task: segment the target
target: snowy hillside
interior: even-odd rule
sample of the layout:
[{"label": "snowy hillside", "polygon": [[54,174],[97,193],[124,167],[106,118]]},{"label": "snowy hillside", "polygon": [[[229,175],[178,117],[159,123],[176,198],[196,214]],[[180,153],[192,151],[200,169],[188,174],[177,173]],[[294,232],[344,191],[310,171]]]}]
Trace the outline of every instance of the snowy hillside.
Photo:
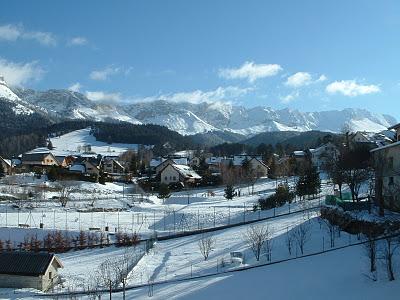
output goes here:
[{"label": "snowy hillside", "polygon": [[7,85],[5,81],[1,76],[0,78],[0,99],[4,100],[12,104],[14,113],[16,114],[21,115],[28,115],[33,113],[34,112],[28,103],[25,102],[20,99]]},{"label": "snowy hillside", "polygon": [[90,128],[85,129],[77,130],[61,136],[60,137],[50,138],[55,150],[54,152],[57,156],[59,152],[61,156],[64,153],[69,153],[80,152],[79,149],[86,145],[91,145],[91,150],[97,154],[113,156],[118,155],[128,150],[136,150],[138,145],[136,144],[120,144],[118,143],[108,144],[104,142],[97,141],[95,137],[90,134]]},{"label": "snowy hillside", "polygon": [[5,84],[0,85],[2,95],[12,101],[20,99],[40,108],[50,116],[62,119],[81,119],[101,121],[124,121],[136,124],[155,124],[165,126],[184,135],[189,135],[214,131],[228,131],[239,134],[252,135],[263,132],[280,131],[302,131],[316,130],[334,132],[340,132],[343,127],[350,127],[353,131],[361,130],[378,132],[397,122],[392,116],[372,113],[363,109],[349,109],[315,112],[303,112],[296,110],[288,109],[275,110],[269,107],[258,107],[248,108],[221,102],[195,104],[187,102],[174,103],[162,100],[129,104],[108,103],[108,104],[91,101],[83,94],[67,90],[58,90],[38,91],[15,88],[13,93]]}]

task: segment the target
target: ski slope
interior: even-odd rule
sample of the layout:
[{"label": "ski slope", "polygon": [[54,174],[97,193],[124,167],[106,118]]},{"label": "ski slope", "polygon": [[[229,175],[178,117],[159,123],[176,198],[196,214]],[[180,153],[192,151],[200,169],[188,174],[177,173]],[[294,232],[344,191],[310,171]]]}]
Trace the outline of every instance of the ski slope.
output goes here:
[{"label": "ski slope", "polygon": [[77,130],[55,138],[51,138],[51,141],[56,151],[70,154],[79,153],[79,148],[85,145],[91,145],[91,150],[97,154],[100,154],[104,156],[117,156],[128,150],[132,150],[136,151],[138,148],[138,144],[129,144],[115,143],[109,144],[105,142],[97,141],[95,137],[90,134],[90,128],[84,128],[86,129]]}]

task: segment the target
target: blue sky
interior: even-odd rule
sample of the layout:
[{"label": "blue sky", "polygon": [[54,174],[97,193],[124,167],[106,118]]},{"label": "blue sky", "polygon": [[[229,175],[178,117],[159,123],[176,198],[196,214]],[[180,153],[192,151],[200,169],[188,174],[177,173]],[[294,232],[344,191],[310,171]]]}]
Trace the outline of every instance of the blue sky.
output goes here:
[{"label": "blue sky", "polygon": [[226,1],[214,0],[192,1],[188,0],[176,1],[21,1],[15,0],[3,3],[0,15],[0,71],[9,83],[35,89],[68,88],[82,92],[94,101],[115,101],[130,102],[155,99],[166,99],[172,101],[228,101],[250,107],[260,105],[281,108],[287,107],[308,111],[339,109],[350,107],[364,108],[381,113],[388,113],[400,119],[399,99],[400,93],[400,1],[319,1],[315,0],[295,1]]}]

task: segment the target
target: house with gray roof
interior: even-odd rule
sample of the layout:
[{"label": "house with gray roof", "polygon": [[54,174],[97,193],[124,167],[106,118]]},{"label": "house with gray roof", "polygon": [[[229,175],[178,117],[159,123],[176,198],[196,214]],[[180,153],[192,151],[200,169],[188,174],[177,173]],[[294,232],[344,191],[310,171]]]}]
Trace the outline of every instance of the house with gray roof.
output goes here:
[{"label": "house with gray roof", "polygon": [[34,288],[42,291],[46,291],[59,281],[58,269],[63,267],[63,265],[59,259],[53,254],[47,253],[25,252],[13,251],[15,252],[0,252],[0,288]]}]

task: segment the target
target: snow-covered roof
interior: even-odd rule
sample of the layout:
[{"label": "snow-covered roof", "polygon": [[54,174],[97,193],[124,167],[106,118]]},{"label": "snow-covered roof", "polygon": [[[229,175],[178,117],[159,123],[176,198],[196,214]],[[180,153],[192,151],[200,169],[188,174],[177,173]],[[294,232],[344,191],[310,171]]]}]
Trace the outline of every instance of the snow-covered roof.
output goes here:
[{"label": "snow-covered roof", "polygon": [[69,167],[70,172],[71,171],[76,172],[85,173],[86,170],[85,165],[81,164],[75,164]]},{"label": "snow-covered roof", "polygon": [[186,178],[201,179],[201,176],[199,175],[191,168],[189,166],[176,164],[172,164],[171,166],[179,172],[182,176]]},{"label": "snow-covered roof", "polygon": [[[150,167],[155,167],[159,166],[159,165],[169,159],[163,158],[153,158],[150,162]],[[169,160],[173,161],[176,164],[182,165],[186,165],[188,164],[188,160],[185,156],[184,158],[174,158]]]},{"label": "snow-covered roof", "polygon": [[394,132],[393,134],[393,138],[390,134],[390,131],[386,130],[387,131],[382,131],[378,133],[372,132],[360,131],[356,132],[354,136],[358,134],[364,137],[367,143],[373,143],[380,147],[384,146],[393,142]]},{"label": "snow-covered roof", "polygon": [[374,152],[380,150],[389,148],[398,146],[400,145],[400,141],[390,144],[370,150],[370,152]]},{"label": "snow-covered roof", "polygon": [[11,166],[12,161],[8,159],[3,159],[4,162],[9,166]]},{"label": "snow-covered roof", "polygon": [[208,164],[214,164],[221,163],[224,158],[225,157],[208,157],[210,158],[206,158],[205,162]]},{"label": "snow-covered roof", "polygon": [[306,153],[303,151],[295,151],[292,153],[296,156],[305,156]]}]

